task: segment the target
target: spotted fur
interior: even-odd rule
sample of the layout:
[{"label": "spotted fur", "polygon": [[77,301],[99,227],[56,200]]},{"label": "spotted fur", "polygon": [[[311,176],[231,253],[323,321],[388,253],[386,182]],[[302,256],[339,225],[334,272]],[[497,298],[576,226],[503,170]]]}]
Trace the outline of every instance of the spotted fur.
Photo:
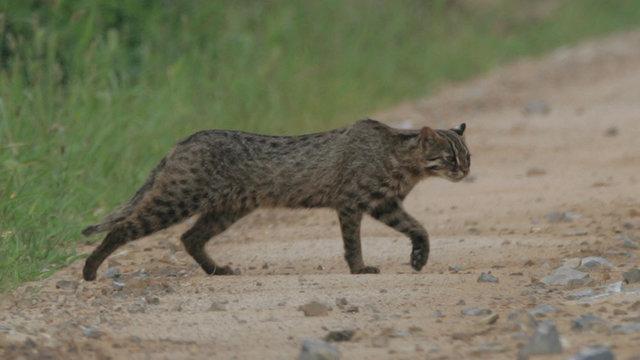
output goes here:
[{"label": "spotted fur", "polygon": [[468,174],[470,163],[469,151],[463,137],[465,125],[449,130],[436,130],[426,127],[420,130],[396,130],[374,120],[366,119],[347,127],[327,132],[297,136],[267,136],[234,131],[215,130],[198,132],[178,143],[153,171],[146,182],[130,201],[99,224],[87,227],[82,234],[89,235],[100,232],[108,232],[104,240],[87,259],[83,271],[83,278],[94,281],[99,265],[115,250],[126,243],[168,227],[194,215],[200,215],[194,225],[180,237],[186,250],[208,274],[232,274],[228,266],[218,266],[203,250],[208,240],[222,232],[239,219],[260,207],[314,208],[327,207],[337,211],[344,242],[345,258],[352,273],[379,273],[378,268],[365,265],[362,256],[360,237],[360,226],[363,215],[367,214],[406,235],[412,242],[411,265],[417,272],[426,264],[429,252],[429,237],[427,231],[403,209],[402,201],[420,179],[436,175],[456,182]]}]

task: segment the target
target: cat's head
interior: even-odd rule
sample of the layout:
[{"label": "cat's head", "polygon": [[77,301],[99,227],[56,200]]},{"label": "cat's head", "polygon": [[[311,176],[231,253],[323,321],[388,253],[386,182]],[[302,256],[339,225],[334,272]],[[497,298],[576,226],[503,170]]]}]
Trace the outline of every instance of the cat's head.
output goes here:
[{"label": "cat's head", "polygon": [[470,153],[464,138],[464,132],[467,124],[463,123],[457,127],[446,130],[435,130],[428,127],[421,128],[419,135],[419,141],[421,146],[422,158],[420,162],[427,176],[438,176],[456,182],[461,180],[468,175],[470,168]]}]

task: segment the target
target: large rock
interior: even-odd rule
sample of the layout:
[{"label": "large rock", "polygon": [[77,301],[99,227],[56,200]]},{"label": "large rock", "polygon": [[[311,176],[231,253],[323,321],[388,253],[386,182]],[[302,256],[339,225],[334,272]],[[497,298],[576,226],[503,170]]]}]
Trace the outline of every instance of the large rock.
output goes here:
[{"label": "large rock", "polygon": [[551,274],[543,278],[542,282],[547,285],[566,285],[570,283],[575,284],[580,282],[585,283],[589,280],[589,275],[583,272],[567,267],[562,266],[558,268]]},{"label": "large rock", "polygon": [[303,342],[301,351],[298,358],[300,360],[336,360],[340,358],[338,350],[332,345],[326,342],[321,340],[309,339],[304,339]]},{"label": "large rock", "polygon": [[519,354],[519,358],[525,359],[532,355],[555,354],[562,352],[562,347],[557,329],[555,325],[552,321],[542,321],[537,326],[533,335],[525,346],[521,350]]}]

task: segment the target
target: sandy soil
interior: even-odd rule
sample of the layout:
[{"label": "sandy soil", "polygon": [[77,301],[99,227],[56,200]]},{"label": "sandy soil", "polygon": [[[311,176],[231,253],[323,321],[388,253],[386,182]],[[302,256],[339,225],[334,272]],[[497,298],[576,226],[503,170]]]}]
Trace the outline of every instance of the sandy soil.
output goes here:
[{"label": "sandy soil", "polygon": [[[564,352],[544,358],[565,360],[586,345],[607,344],[619,359],[637,359],[640,354],[640,332],[618,335],[611,330],[615,325],[640,323],[640,295],[631,284],[623,292],[594,299],[568,300],[570,293],[619,282],[623,272],[639,265],[640,250],[622,247],[621,236],[640,237],[640,33],[627,33],[557,51],[541,59],[525,60],[469,82],[446,88],[431,98],[403,104],[376,117],[400,126],[453,126],[463,121],[468,124],[467,137],[473,156],[470,180],[457,184],[435,179],[421,183],[406,200],[407,209],[429,229],[432,240],[431,258],[422,273],[414,273],[408,265],[410,244],[403,236],[367,218],[363,227],[363,244],[366,262],[381,266],[381,275],[350,275],[342,256],[342,244],[335,214],[329,211],[258,211],[209,244],[207,249],[218,262],[240,268],[242,276],[207,277],[181,248],[178,238],[185,224],[126,246],[107,262],[122,271],[122,290],[104,275],[108,266],[101,267],[97,282],[82,282],[80,260],[46,280],[26,284],[0,299],[0,358],[239,358],[280,359],[297,357],[304,338],[321,339],[331,330],[356,330],[351,341],[333,343],[344,358],[514,359],[531,335],[533,321],[522,314],[544,303],[558,310],[536,318],[556,321]],[[539,282],[567,259],[594,255],[606,257],[614,267],[590,271],[591,284],[573,286],[545,286]],[[572,320],[590,312],[606,322],[587,331],[572,330]],[[307,317],[297,307],[314,300],[332,307],[326,316]],[[487,308],[500,317],[489,325],[484,316],[465,316],[460,311],[472,307]],[[499,279],[499,283],[477,283],[480,272],[490,272]],[[551,222],[546,216],[553,212],[570,212],[568,221]]]}]

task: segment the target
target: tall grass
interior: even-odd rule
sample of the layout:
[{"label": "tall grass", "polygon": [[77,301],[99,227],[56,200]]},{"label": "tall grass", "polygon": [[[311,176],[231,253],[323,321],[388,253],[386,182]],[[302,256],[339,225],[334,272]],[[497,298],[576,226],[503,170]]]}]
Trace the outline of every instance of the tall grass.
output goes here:
[{"label": "tall grass", "polygon": [[640,2],[629,0],[608,1],[592,0],[558,1],[546,8],[550,2],[508,1],[478,2],[457,0],[413,1],[354,0],[298,1],[107,1],[47,1],[7,0],[0,2],[0,289],[8,289],[23,281],[45,276],[76,257],[75,247],[81,226],[96,220],[125,199],[139,186],[152,166],[176,140],[201,128],[228,128],[270,133],[295,133],[326,129],[349,122],[400,100],[424,95],[442,82],[463,79],[520,56],[534,54],[596,34],[622,29],[640,23]]}]

